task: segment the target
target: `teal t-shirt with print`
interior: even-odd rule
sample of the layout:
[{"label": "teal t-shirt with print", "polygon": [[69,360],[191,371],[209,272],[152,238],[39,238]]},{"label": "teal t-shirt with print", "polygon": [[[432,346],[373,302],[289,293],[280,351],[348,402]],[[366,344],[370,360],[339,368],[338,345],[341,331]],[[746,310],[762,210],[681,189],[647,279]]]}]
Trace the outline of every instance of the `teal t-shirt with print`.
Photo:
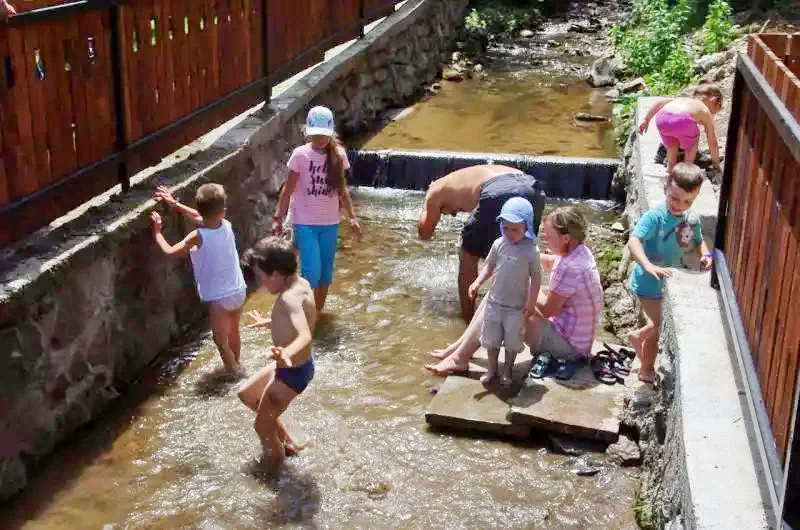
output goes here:
[{"label": "teal t-shirt with print", "polygon": [[[646,255],[653,264],[664,267],[675,267],[680,265],[684,252],[693,249],[702,242],[702,233],[699,217],[689,210],[678,216],[671,214],[663,202],[648,211],[639,220],[631,234],[641,240]],[[649,298],[660,298],[663,287],[663,279],[657,279],[645,271],[637,262],[631,275],[631,288],[639,296]]]}]

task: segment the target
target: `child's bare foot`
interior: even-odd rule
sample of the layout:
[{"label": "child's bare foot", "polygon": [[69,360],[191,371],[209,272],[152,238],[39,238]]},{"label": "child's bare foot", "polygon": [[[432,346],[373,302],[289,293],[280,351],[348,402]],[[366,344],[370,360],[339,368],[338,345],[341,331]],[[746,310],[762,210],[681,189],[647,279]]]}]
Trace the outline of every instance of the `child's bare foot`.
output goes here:
[{"label": "child's bare foot", "polygon": [[425,368],[437,375],[443,376],[466,372],[468,369],[467,365],[463,366],[458,364],[453,359],[447,358],[439,362],[426,365]]},{"label": "child's bare foot", "polygon": [[306,448],[307,448],[308,444],[301,444],[293,442],[284,442],[285,455],[288,457],[294,456],[298,454]]},{"label": "child's bare foot", "polygon": [[655,380],[655,373],[650,373],[640,372],[639,376],[638,377],[639,381],[640,381],[644,383],[653,383]]},{"label": "child's bare foot", "polygon": [[480,379],[480,381],[484,386],[488,386],[497,375],[496,373],[488,372],[487,373],[483,375]]},{"label": "child's bare foot", "polygon": [[443,349],[435,349],[428,352],[428,355],[436,359],[440,360],[444,359],[450,355],[450,352],[447,347]]}]

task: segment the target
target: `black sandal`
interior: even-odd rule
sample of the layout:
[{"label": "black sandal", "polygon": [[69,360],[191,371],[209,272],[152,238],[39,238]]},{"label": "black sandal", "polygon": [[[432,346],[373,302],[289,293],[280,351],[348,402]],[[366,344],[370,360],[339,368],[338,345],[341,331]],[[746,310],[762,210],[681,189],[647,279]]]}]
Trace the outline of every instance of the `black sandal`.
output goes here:
[{"label": "black sandal", "polygon": [[616,384],[619,378],[614,371],[614,363],[610,356],[604,355],[602,351],[596,355],[591,359],[590,364],[594,375],[597,380],[605,384],[610,385]]}]

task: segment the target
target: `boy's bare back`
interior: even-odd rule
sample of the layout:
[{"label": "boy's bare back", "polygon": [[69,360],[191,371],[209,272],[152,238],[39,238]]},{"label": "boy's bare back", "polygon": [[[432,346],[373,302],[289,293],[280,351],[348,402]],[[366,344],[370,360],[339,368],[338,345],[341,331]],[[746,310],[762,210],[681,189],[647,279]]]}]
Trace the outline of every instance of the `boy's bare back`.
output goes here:
[{"label": "boy's bare back", "polygon": [[[307,321],[309,330],[313,331],[317,317],[314,295],[309,283],[301,277],[297,276],[291,286],[280,294],[273,307],[272,314],[272,338],[275,346],[284,347],[290,344],[298,335],[298,331],[292,321],[292,313],[302,313]],[[292,364],[296,366],[301,364],[311,358],[311,346],[309,345],[296,355],[292,360]]]}]

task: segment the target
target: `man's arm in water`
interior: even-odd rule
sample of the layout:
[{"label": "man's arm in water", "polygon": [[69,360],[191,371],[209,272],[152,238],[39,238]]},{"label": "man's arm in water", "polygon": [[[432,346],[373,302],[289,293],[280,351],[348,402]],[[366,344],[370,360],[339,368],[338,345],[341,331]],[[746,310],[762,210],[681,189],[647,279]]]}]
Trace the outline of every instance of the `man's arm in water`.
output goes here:
[{"label": "man's arm in water", "polygon": [[430,240],[433,236],[434,231],[441,217],[441,205],[438,197],[438,193],[432,193],[429,191],[425,198],[418,223],[418,235],[421,240]]}]

